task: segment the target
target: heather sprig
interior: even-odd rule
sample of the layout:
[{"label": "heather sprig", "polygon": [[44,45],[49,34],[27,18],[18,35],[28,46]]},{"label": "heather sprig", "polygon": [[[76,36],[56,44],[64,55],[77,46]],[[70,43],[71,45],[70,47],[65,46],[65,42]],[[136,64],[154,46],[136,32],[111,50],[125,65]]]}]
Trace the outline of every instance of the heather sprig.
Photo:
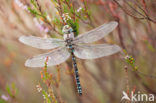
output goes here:
[{"label": "heather sprig", "polygon": [[79,22],[82,21],[84,23],[89,25],[93,27],[92,21],[91,18],[91,14],[89,10],[88,9],[86,1],[83,1],[83,3],[84,7],[82,7],[76,8],[72,3],[72,1],[68,0],[51,0],[51,2],[55,5],[56,11],[57,9],[56,15],[54,15],[50,17],[47,13],[43,11],[38,1],[36,0],[31,0],[31,5],[32,3],[33,7],[28,7],[28,9],[33,15],[39,19],[40,19],[46,24],[48,24],[49,29],[46,29],[50,31],[51,30],[55,31],[57,33],[62,35],[62,27],[65,25],[69,25],[73,28],[75,36],[76,36],[80,33],[78,33],[79,29]]},{"label": "heather sprig", "polygon": [[10,87],[10,85],[6,85],[6,89],[8,93],[8,94],[11,98],[15,98],[18,92],[18,88],[17,90],[15,83],[12,83]]},{"label": "heather sprig", "polygon": [[10,84],[6,84],[6,87],[5,88],[6,94],[2,94],[2,96],[0,93],[0,103],[10,103],[10,101],[13,101],[14,103],[17,102],[18,89],[17,88],[15,84],[16,83],[12,83]]},{"label": "heather sprig", "polygon": [[41,74],[41,78],[44,84],[45,82],[47,89],[48,90],[44,90],[40,84],[39,82],[37,86],[36,84],[37,90],[37,91],[42,93],[44,100],[45,103],[58,103],[58,101],[56,97],[56,96],[60,98],[58,99],[61,99],[60,93],[58,94],[59,93],[54,93],[54,87],[58,89],[60,84],[60,68],[61,67],[57,66],[57,73],[56,77],[51,74],[53,73],[49,73],[48,68],[47,70],[48,56],[45,62],[45,66],[40,73]]},{"label": "heather sprig", "polygon": [[135,72],[136,70],[137,72],[138,68],[135,63],[135,59],[131,56],[127,54],[126,50],[123,50],[125,54],[125,58],[124,58],[127,63],[132,67]]},{"label": "heather sprig", "polygon": [[154,45],[150,45],[152,44],[147,40],[144,40],[144,42],[147,46],[147,47],[151,52],[155,52],[156,50],[153,46]]}]

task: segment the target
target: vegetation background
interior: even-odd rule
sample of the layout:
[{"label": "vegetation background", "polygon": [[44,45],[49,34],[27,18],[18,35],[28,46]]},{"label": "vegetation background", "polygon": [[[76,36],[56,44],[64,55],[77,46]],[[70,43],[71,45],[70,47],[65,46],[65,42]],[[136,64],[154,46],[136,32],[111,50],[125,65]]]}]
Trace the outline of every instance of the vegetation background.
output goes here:
[{"label": "vegetation background", "polygon": [[[74,103],[121,103],[122,90],[130,94],[131,91],[152,94],[156,95],[156,11],[156,0],[29,0],[0,0],[0,103]],[[62,38],[62,34],[61,30],[64,24],[68,24],[74,28],[76,36],[110,21],[117,21],[119,24],[115,30],[103,39],[95,43],[102,43],[117,44],[124,49],[123,51],[114,55],[93,60],[83,60],[77,59],[83,93],[83,96],[79,97],[76,92],[71,59],[61,65],[50,67],[46,67],[46,62],[44,68],[36,68],[34,69],[25,67],[24,64],[25,60],[35,55],[47,52],[24,45],[18,41],[18,37],[25,35],[31,35],[43,37],[49,37]],[[124,100],[123,102],[130,102]]]}]

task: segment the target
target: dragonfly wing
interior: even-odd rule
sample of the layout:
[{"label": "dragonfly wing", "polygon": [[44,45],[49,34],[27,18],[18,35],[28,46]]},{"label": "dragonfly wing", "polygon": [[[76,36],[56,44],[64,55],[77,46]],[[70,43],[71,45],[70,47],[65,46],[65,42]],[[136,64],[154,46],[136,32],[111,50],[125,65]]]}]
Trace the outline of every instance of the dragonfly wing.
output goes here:
[{"label": "dragonfly wing", "polygon": [[110,22],[106,24],[104,24],[90,31],[78,36],[78,38],[77,36],[73,42],[75,42],[75,44],[80,43],[90,43],[101,39],[112,31],[117,27],[118,23],[114,21]]},{"label": "dragonfly wing", "polygon": [[44,67],[45,66],[45,62],[48,57],[47,67],[48,66],[50,66],[57,65],[64,62],[69,58],[70,54],[66,48],[67,47],[60,47],[62,48],[58,48],[48,53],[43,54],[36,56],[32,57],[34,58],[29,59],[25,62],[25,66],[30,67]]},{"label": "dragonfly wing", "polygon": [[43,49],[52,49],[57,47],[60,46],[64,45],[64,41],[60,39],[48,38],[44,38],[32,36],[21,36],[19,39],[19,41],[25,44],[36,48]]},{"label": "dragonfly wing", "polygon": [[102,44],[96,44],[92,45],[86,44],[82,45],[78,44],[80,45],[75,45],[74,47],[75,51],[74,52],[75,56],[79,57],[77,58],[86,59],[94,59],[99,58],[105,56],[111,55],[120,51],[121,49],[120,47],[116,45]]}]

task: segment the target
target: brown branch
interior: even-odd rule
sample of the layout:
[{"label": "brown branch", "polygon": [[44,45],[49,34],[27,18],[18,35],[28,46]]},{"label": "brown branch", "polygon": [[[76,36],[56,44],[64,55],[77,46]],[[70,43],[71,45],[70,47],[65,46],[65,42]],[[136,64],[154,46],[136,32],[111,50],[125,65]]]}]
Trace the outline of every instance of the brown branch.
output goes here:
[{"label": "brown branch", "polygon": [[[130,5],[129,5],[127,2],[128,6],[130,6],[130,8],[131,8],[140,15],[144,17],[137,17],[130,13],[129,12],[128,10],[127,10],[122,6],[115,0],[113,0],[126,14],[136,19],[145,19],[150,21],[154,23],[156,23],[156,21],[150,18],[146,12],[141,8],[141,10],[146,14],[144,15],[142,14]],[[140,7],[139,8],[140,10]],[[145,15],[146,15],[146,16],[145,17]]]},{"label": "brown branch", "polygon": [[134,16],[135,15],[130,14],[128,10],[124,10],[126,9],[124,8],[115,0],[113,0],[125,13],[130,16],[136,19],[144,19],[146,18],[141,18]]},{"label": "brown branch", "polygon": [[121,19],[117,18],[118,26],[118,32],[120,43],[123,49],[127,49],[126,48],[124,44],[122,34],[120,24],[120,20]]}]

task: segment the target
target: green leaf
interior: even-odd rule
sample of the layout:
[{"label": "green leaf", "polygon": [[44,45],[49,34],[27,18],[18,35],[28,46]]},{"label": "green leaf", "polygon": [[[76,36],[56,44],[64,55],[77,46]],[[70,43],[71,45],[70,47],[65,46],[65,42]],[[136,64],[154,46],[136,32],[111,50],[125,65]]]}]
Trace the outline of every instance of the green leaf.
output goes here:
[{"label": "green leaf", "polygon": [[11,97],[12,95],[11,89],[8,84],[6,86],[6,90]]},{"label": "green leaf", "polygon": [[47,103],[51,103],[51,101],[49,97],[48,96],[47,92],[44,90],[43,89],[42,93],[45,97],[45,101],[46,99]]},{"label": "green leaf", "polygon": [[79,29],[78,18],[75,22],[71,19],[70,18],[67,22],[69,26],[70,25],[73,29],[73,31],[76,37],[79,33]]},{"label": "green leaf", "polygon": [[67,0],[65,1],[69,2],[69,0]]},{"label": "green leaf", "polygon": [[38,11],[34,10],[36,9],[31,9],[29,6],[28,9],[32,14],[37,15],[39,14]]},{"label": "green leaf", "polygon": [[37,4],[35,0],[32,0],[30,1],[34,7],[35,8],[37,9]]},{"label": "green leaf", "polygon": [[0,103],[6,103],[6,101],[5,101],[1,99],[0,98]]}]

